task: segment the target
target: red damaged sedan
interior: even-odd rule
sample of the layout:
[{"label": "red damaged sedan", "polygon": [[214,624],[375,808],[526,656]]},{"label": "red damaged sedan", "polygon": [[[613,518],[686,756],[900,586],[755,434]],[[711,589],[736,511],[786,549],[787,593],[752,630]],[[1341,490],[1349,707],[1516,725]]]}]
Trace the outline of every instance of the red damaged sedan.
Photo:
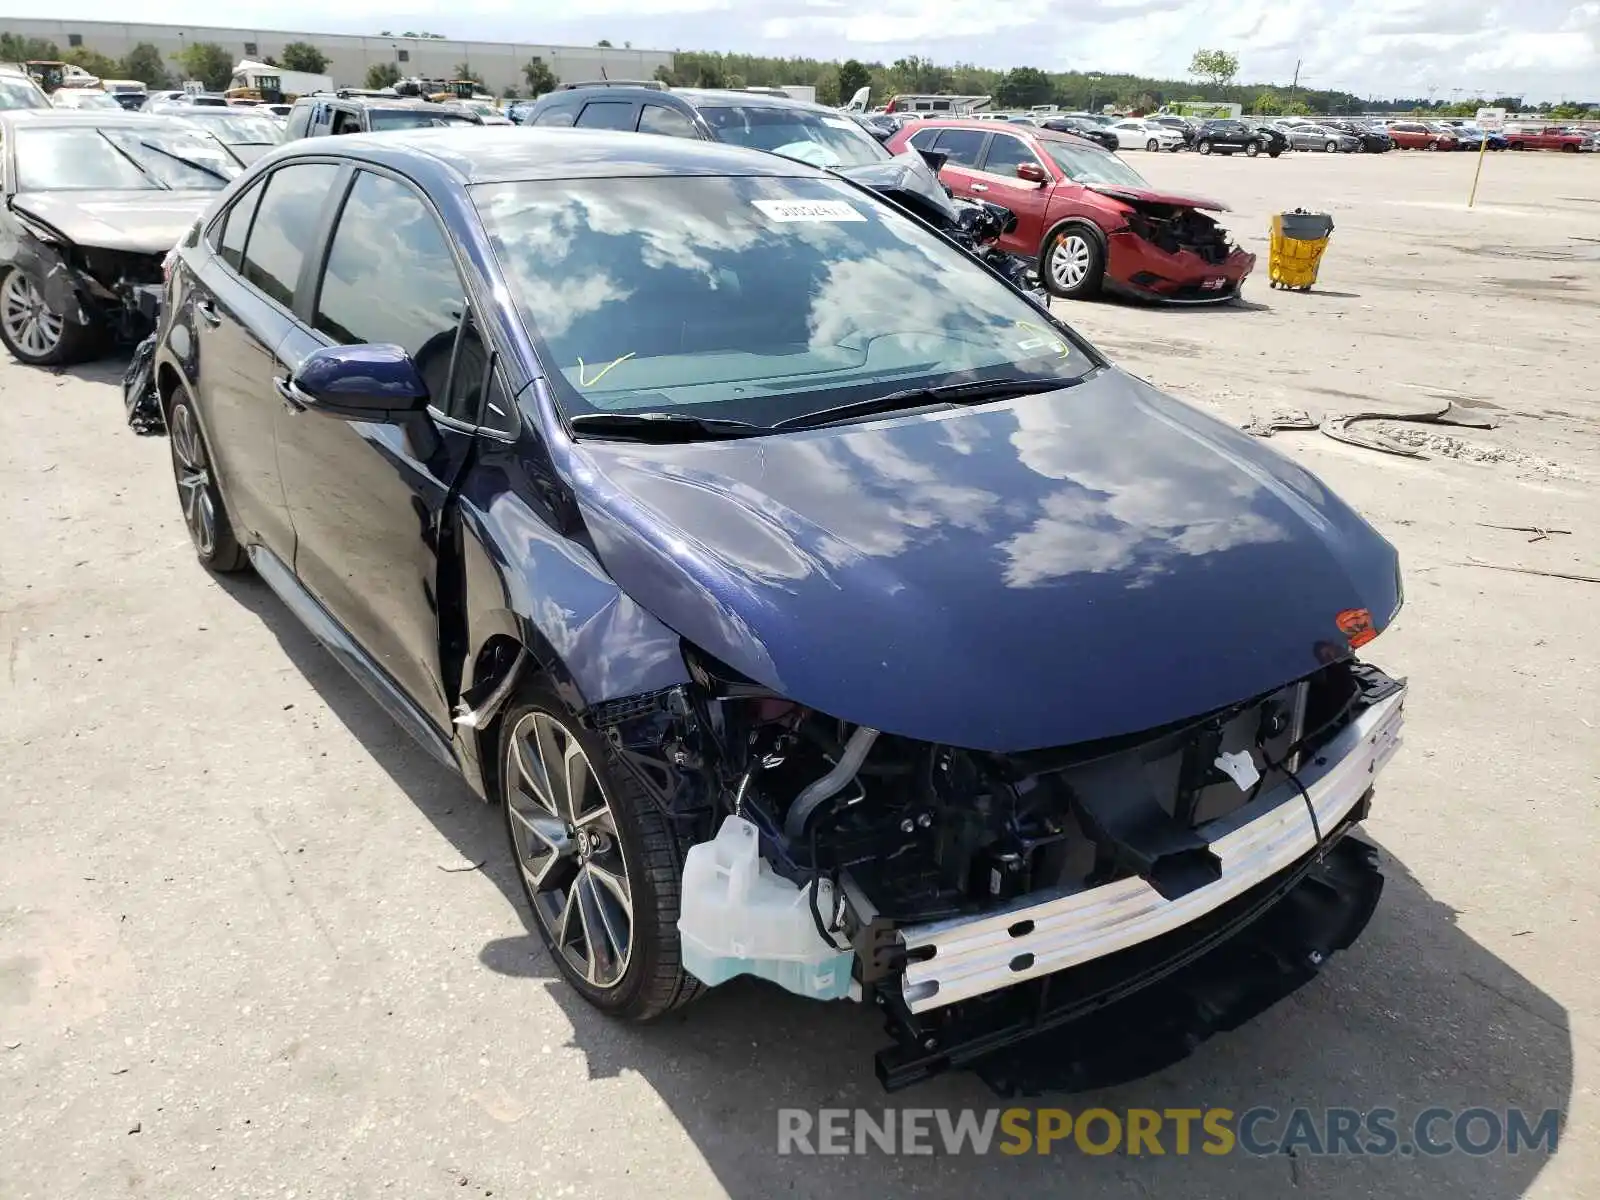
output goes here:
[{"label": "red damaged sedan", "polygon": [[940,177],[957,196],[998,202],[1016,214],[1016,229],[999,242],[1004,250],[1038,257],[1040,277],[1053,296],[1082,299],[1104,290],[1173,303],[1215,303],[1237,297],[1256,257],[1232,244],[1225,230],[1206,213],[1228,210],[1221,202],[1156,190],[1120,158],[1082,139],[1048,130],[991,122],[933,119],[910,124],[886,143],[897,154],[909,146],[946,156]]}]

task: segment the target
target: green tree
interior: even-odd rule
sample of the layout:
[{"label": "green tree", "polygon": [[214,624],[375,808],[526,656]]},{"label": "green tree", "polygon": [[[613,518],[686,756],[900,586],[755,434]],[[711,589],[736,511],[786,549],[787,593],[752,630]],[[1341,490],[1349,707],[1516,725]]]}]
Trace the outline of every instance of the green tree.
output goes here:
[{"label": "green tree", "polygon": [[469,63],[456,63],[454,79],[471,81],[482,89],[484,83],[482,75],[471,68]]},{"label": "green tree", "polygon": [[393,62],[373,63],[368,67],[365,76],[364,84],[366,88],[376,90],[395,86],[401,77],[399,67]]},{"label": "green tree", "polygon": [[558,85],[557,79],[548,65],[539,57],[533,57],[524,65],[523,70],[529,94],[535,98],[555,90]]},{"label": "green tree", "polygon": [[1000,107],[1025,109],[1037,104],[1049,103],[1054,93],[1054,86],[1048,76],[1041,70],[1030,67],[1019,67],[1007,72],[1000,80],[993,95]]},{"label": "green tree", "polygon": [[608,48],[612,48],[612,43],[606,39],[601,39],[596,44],[597,47]]},{"label": "green tree", "polygon": [[664,64],[657,67],[652,77],[668,87],[676,86],[676,79],[673,70]]},{"label": "green tree", "polygon": [[78,66],[101,79],[116,78],[119,69],[117,62],[108,56],[86,47],[70,48],[63,56],[62,61]]},{"label": "green tree", "polygon": [[1502,96],[1494,99],[1490,102],[1490,106],[1504,108],[1511,112],[1521,111],[1524,102],[1522,97]]},{"label": "green tree", "polygon": [[1220,88],[1229,86],[1238,73],[1239,61],[1237,56],[1222,49],[1202,49],[1195,50],[1189,69],[1190,74],[1206,79],[1214,86]]},{"label": "green tree", "polygon": [[717,62],[707,62],[700,65],[697,82],[698,86],[704,88],[721,88],[725,86],[723,71]]},{"label": "green tree", "polygon": [[1283,105],[1283,115],[1290,116],[1309,116],[1312,108],[1303,100],[1297,99]]},{"label": "green tree", "polygon": [[171,76],[159,49],[151,43],[141,42],[133,46],[120,62],[118,69],[118,77],[143,82],[150,90],[160,90],[171,86]]},{"label": "green tree", "polygon": [[32,60],[53,61],[64,61],[56,44],[46,39],[26,38],[9,33],[2,33],[0,37],[0,60],[20,63]]},{"label": "green tree", "polygon": [[228,87],[232,77],[233,61],[228,52],[220,45],[210,42],[198,42],[187,45],[177,58],[186,78],[199,80],[207,90],[219,91]]},{"label": "green tree", "polygon": [[1263,89],[1257,96],[1251,108],[1252,113],[1265,116],[1279,115],[1281,111],[1281,102],[1277,93],[1269,89]]},{"label": "green tree", "polygon": [[282,66],[285,70],[318,74],[324,73],[328,64],[327,56],[315,46],[305,42],[293,42],[284,46],[281,56]]},{"label": "green tree", "polygon": [[871,85],[871,76],[867,67],[858,60],[852,58],[845,61],[838,69],[838,93],[841,102],[848,102],[860,88]]}]

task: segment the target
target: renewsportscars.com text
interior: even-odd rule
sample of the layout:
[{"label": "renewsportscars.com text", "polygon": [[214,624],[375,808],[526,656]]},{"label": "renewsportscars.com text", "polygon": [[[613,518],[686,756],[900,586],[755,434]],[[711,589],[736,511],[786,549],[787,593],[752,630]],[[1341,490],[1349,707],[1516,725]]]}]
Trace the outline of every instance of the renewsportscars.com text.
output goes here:
[{"label": "renewsportscars.com text", "polygon": [[1518,1109],[1430,1107],[1404,1118],[1394,1108],[1271,1109],[1185,1108],[1112,1110],[1014,1107],[1006,1109],[782,1109],[778,1111],[778,1153],[784,1155],[956,1155],[1081,1153],[1088,1155],[1273,1155],[1288,1152],[1318,1156],[1411,1156],[1552,1154],[1556,1151],[1562,1118],[1555,1108],[1533,1113]]}]

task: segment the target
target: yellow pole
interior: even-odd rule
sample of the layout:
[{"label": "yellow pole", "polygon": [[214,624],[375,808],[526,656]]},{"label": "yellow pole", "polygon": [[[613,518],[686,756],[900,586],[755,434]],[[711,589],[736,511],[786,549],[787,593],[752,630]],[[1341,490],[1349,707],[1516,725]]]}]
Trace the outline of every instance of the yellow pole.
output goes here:
[{"label": "yellow pole", "polygon": [[1488,146],[1489,134],[1486,129],[1483,133],[1483,139],[1480,145],[1480,151],[1469,199],[1468,208],[1474,207],[1476,192],[1482,169],[1483,161]]}]

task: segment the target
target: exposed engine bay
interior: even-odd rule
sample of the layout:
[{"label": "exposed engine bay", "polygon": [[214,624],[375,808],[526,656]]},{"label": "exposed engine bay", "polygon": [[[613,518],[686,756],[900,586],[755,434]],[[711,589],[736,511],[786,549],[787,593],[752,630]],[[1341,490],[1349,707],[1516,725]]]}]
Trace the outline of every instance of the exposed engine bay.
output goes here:
[{"label": "exposed engine bay", "polygon": [[16,244],[6,257],[36,279],[48,306],[76,324],[107,329],[118,342],[135,342],[152,330],[159,307],[162,281],[162,254],[79,246],[25,214],[17,212],[22,228]]},{"label": "exposed engine bay", "polygon": [[1137,210],[1128,217],[1128,226],[1134,233],[1170,254],[1188,251],[1201,257],[1206,263],[1221,264],[1238,248],[1230,241],[1227,231],[1207,214],[1192,208],[1131,201]]},{"label": "exposed engine bay", "polygon": [[[1030,987],[1049,988],[1075,972],[1097,972],[1125,990],[1133,977],[1153,983],[1212,944],[1197,932],[1209,914],[1247,909],[1257,918],[1319,864],[1364,813],[1373,776],[1397,746],[1404,685],[1353,659],[1335,662],[1274,692],[1161,729],[1082,745],[1001,755],[934,745],[841,722],[796,705],[701,657],[693,665],[698,686],[673,693],[680,720],[643,722],[620,711],[595,714],[621,750],[666,732],[667,759],[705,782],[670,799],[691,833],[682,920],[686,966],[694,970],[691,942],[715,946],[714,966],[700,977],[713,985],[736,973],[760,974],[804,995],[869,998],[882,1008],[898,1045],[880,1056],[880,1077],[896,1088],[1054,1025]],[[794,903],[764,910],[759,925],[726,937],[742,917],[726,904],[690,902],[718,874],[700,870],[720,826],[743,831],[771,891],[783,880]],[[1349,896],[1311,924],[1336,929],[1319,956],[1349,943],[1370,915],[1382,877],[1358,855]],[[772,962],[736,961],[752,945],[768,947]],[[1147,950],[1160,943],[1176,947],[1152,967]],[[1128,979],[1105,964],[1132,963]]]}]

